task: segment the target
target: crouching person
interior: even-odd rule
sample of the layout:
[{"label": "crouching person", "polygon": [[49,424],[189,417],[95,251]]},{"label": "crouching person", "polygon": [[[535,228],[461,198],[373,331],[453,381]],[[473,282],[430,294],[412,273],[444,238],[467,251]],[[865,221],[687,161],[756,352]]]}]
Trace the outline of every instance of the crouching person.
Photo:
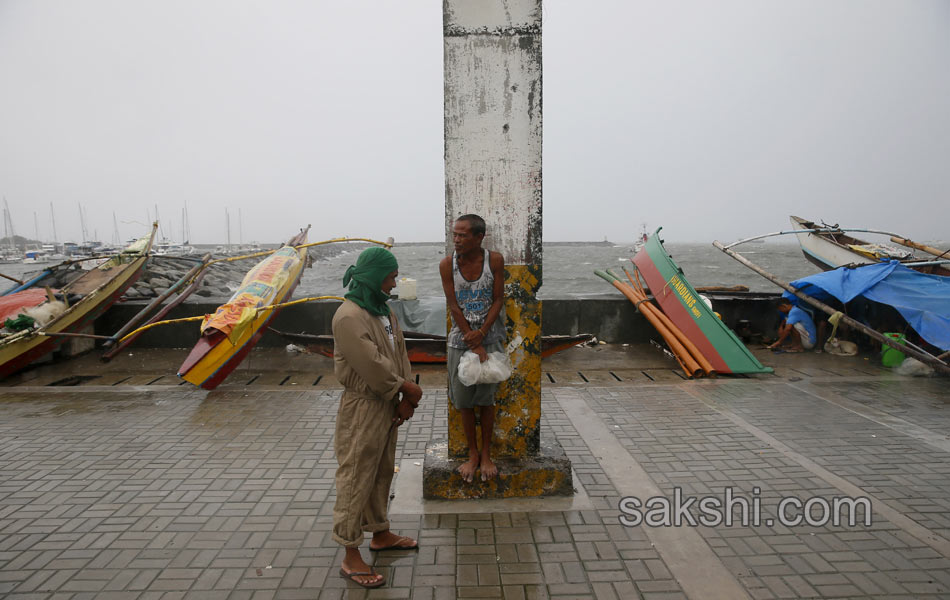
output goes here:
[{"label": "crouching person", "polygon": [[810,315],[804,310],[794,305],[786,298],[782,298],[779,302],[778,310],[786,315],[784,321],[779,328],[779,338],[768,347],[772,349],[781,348],[789,352],[800,352],[815,348],[817,337],[816,327]]}]

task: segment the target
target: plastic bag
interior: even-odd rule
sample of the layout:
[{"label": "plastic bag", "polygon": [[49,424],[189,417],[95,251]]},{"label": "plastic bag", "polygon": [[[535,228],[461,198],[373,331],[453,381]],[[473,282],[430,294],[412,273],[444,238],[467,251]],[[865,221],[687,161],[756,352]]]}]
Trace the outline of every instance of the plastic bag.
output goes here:
[{"label": "plastic bag", "polygon": [[506,380],[510,377],[512,372],[510,363],[506,354],[501,352],[488,353],[488,359],[483,363],[481,363],[481,375],[479,379],[479,383],[497,383]]},{"label": "plastic bag", "polygon": [[504,352],[496,352],[488,353],[488,358],[484,363],[480,362],[478,355],[470,351],[466,351],[460,359],[458,367],[458,378],[463,385],[468,386],[483,383],[499,383],[509,378],[513,372],[508,356],[521,346],[523,341],[520,334],[516,334],[515,338],[509,343]]},{"label": "plastic bag", "polygon": [[461,383],[466,386],[475,385],[481,373],[481,368],[478,356],[470,351],[466,351],[462,356],[458,365],[458,378]]},{"label": "plastic bag", "polygon": [[934,375],[935,373],[934,369],[928,365],[911,357],[906,357],[902,362],[894,371],[899,375],[906,376],[925,377]]},{"label": "plastic bag", "polygon": [[458,367],[458,379],[464,385],[468,386],[485,383],[498,383],[509,378],[511,374],[511,367],[506,354],[501,352],[488,353],[488,358],[484,363],[480,362],[478,355],[470,351],[466,351],[460,359]]}]

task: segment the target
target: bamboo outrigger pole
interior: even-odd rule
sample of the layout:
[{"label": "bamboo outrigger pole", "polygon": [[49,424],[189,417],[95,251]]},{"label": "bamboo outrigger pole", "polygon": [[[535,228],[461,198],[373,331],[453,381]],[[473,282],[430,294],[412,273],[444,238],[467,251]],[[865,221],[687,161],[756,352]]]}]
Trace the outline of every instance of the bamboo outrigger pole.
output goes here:
[{"label": "bamboo outrigger pole", "polygon": [[[890,240],[895,243],[911,248],[920,250],[934,256],[938,259],[946,259],[950,254],[950,249],[941,251],[937,248],[915,242],[906,238],[898,236],[891,236]],[[943,263],[939,265],[942,269],[950,271],[950,264]]]},{"label": "bamboo outrigger pole", "polygon": [[[390,249],[393,247],[392,238],[384,242],[369,238],[352,238],[344,237],[342,238],[336,238],[294,246],[295,249],[308,248],[331,243],[350,242],[360,241],[374,243]],[[215,259],[210,261],[205,265],[206,267],[221,262],[230,262],[269,255],[274,253],[279,249],[267,250],[245,255]]]},{"label": "bamboo outrigger pole", "polygon": [[698,362],[680,342],[675,334],[669,330],[666,326],[648,307],[653,307],[647,301],[646,297],[639,295],[631,286],[624,284],[618,277],[603,271],[595,270],[594,273],[607,281],[624,294],[644,316],[650,322],[671,348],[676,359],[687,376],[692,379],[704,375],[704,369]]},{"label": "bamboo outrigger pole", "polygon": [[[151,322],[128,333],[124,337],[119,340],[120,344],[135,337],[148,330],[158,326],[177,323],[191,322],[203,320],[212,315],[196,315],[198,316],[187,317],[163,321]],[[261,312],[267,310],[272,310],[296,304],[320,300],[337,300],[342,301],[345,299],[339,296],[327,295],[323,296],[310,297],[278,304],[263,306],[255,308],[255,316]],[[113,339],[111,336],[105,339]]]},{"label": "bamboo outrigger pole", "polygon": [[[669,330],[694,358],[703,370],[707,376],[714,377],[716,373],[715,369],[709,361],[695,345],[673,322],[670,318],[657,307],[647,301],[640,305],[654,315]],[[638,269],[636,279],[624,268],[622,269],[629,280],[631,285],[638,293],[641,297],[645,298],[647,293],[643,283],[640,279],[640,275]],[[608,268],[608,273],[613,274]]]},{"label": "bamboo outrigger pole", "polygon": [[118,331],[107,340],[104,345],[108,349],[100,358],[105,362],[109,361],[120,351],[134,340],[137,336],[124,340],[121,344],[117,342],[121,339],[157,307],[162,304],[165,300],[191,280],[191,284],[179,294],[176,299],[146,322],[147,324],[159,320],[173,308],[182,302],[194,292],[206,271],[202,270],[211,258],[211,254],[205,254],[189,271],[163,293],[157,297],[131,319]]},{"label": "bamboo outrigger pole", "polygon": [[915,242],[906,238],[895,236],[890,236],[891,241],[910,248],[918,249],[933,255],[939,258],[947,257],[950,253],[950,249],[942,251],[936,248]]},{"label": "bamboo outrigger pole", "polygon": [[22,286],[25,282],[21,280],[11,276],[1,273],[0,272],[0,277],[7,279],[16,283]]},{"label": "bamboo outrigger pole", "polygon": [[[870,337],[897,350],[931,366],[939,372],[950,375],[950,366],[936,357],[908,346],[899,344],[890,338],[843,314],[841,321],[856,329],[861,331]],[[727,247],[717,240],[713,242],[713,246],[727,254],[747,267],[811,305],[832,316],[838,311],[818,300],[811,297],[779,279]]]}]

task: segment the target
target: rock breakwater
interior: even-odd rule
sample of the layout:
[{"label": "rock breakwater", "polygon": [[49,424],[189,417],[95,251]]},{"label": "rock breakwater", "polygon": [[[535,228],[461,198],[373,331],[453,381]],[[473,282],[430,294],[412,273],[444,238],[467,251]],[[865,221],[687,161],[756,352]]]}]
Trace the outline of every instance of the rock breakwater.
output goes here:
[{"label": "rock breakwater", "polygon": [[[164,293],[184,276],[196,263],[199,257],[152,256],[141,278],[124,295],[124,300],[149,300]],[[225,301],[237,290],[246,273],[265,257],[258,256],[225,262],[217,262],[208,267],[199,287],[185,302],[206,302],[210,299]],[[307,250],[312,263],[328,259],[341,253],[344,249],[339,245],[315,246]],[[212,255],[214,259],[226,257]],[[351,244],[350,249],[359,245]]]}]

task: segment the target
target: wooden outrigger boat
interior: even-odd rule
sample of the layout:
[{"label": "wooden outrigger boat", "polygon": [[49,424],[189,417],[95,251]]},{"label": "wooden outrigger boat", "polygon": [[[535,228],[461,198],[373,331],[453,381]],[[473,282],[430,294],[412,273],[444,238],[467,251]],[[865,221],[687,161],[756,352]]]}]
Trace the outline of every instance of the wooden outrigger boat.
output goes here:
[{"label": "wooden outrigger boat", "polygon": [[[444,364],[447,360],[446,353],[446,336],[407,331],[404,334],[408,356],[412,363]],[[272,331],[292,343],[306,349],[310,352],[333,358],[333,335],[320,335],[301,333],[292,333],[284,332],[271,328]],[[577,335],[560,335],[542,336],[542,358],[547,357],[566,349],[594,339],[592,334],[579,334]]]},{"label": "wooden outrigger boat", "polygon": [[36,321],[38,328],[30,327],[0,338],[0,379],[9,376],[60,347],[70,337],[83,337],[82,330],[88,327],[118,299],[141,276],[147,262],[157,228],[155,222],[150,233],[98,266],[88,270],[79,270],[72,268],[79,261],[68,261],[44,270],[30,280],[8,290],[0,298],[3,316],[0,321],[16,317],[21,310],[38,309],[36,314],[46,313]]},{"label": "wooden outrigger boat", "polygon": [[632,260],[663,312],[710,363],[717,374],[771,373],[772,369],[762,365],[730,329],[716,316],[686,279],[682,270],[670,257],[660,241],[658,229],[648,240],[643,249]]},{"label": "wooden outrigger boat", "polygon": [[[804,257],[810,262],[825,271],[833,270],[843,266],[856,266],[879,263],[888,260],[896,260],[917,271],[940,275],[950,275],[950,267],[927,260],[922,261],[910,250],[882,244],[876,244],[849,235],[847,231],[834,226],[820,225],[796,216],[790,216],[790,221],[794,229],[803,233],[796,233]],[[908,240],[883,231],[859,230],[891,236],[891,240],[907,246],[911,246]],[[915,244],[911,247],[921,247]]]},{"label": "wooden outrigger boat", "polygon": [[212,391],[239,365],[255,345],[266,330],[267,326],[279,312],[278,308],[257,309],[278,304],[290,299],[301,278],[302,272],[307,263],[307,249],[298,247],[306,244],[309,225],[279,249],[261,261],[246,275],[240,287],[226,304],[219,307],[214,315],[208,316],[202,321],[200,338],[179,369],[178,376],[195,385]]}]

